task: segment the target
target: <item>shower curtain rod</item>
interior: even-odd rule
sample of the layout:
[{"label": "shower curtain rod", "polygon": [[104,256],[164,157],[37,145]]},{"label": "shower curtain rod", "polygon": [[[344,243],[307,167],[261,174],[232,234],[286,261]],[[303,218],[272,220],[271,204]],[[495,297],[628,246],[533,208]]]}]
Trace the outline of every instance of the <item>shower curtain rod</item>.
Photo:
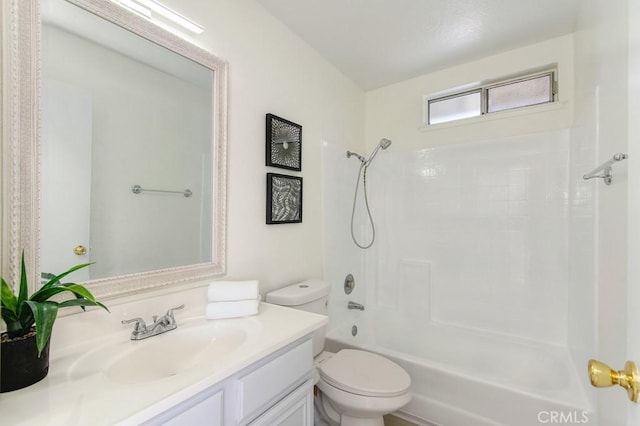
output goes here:
[{"label": "shower curtain rod", "polygon": [[[626,159],[627,155],[623,153],[616,153],[613,157],[596,168],[587,174],[583,175],[583,179],[586,180],[594,178],[602,178],[606,185],[611,185],[612,179],[611,166],[615,163]],[[603,174],[596,174],[602,170]]]}]

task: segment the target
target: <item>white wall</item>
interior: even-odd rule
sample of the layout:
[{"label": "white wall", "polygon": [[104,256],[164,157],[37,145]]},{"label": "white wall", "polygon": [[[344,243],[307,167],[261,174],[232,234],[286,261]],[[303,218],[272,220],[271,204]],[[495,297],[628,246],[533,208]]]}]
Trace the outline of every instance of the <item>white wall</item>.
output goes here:
[{"label": "white wall", "polygon": [[[383,136],[394,141],[393,150],[400,150],[440,145],[450,143],[492,139],[555,129],[564,129],[571,126],[573,111],[573,76],[574,72],[572,51],[573,37],[568,35],[497,55],[422,76],[366,93],[366,142],[371,149]],[[419,130],[423,123],[423,96],[441,92],[448,89],[504,77],[550,64],[558,64],[559,103],[553,107],[545,106],[536,108],[537,113],[517,114],[507,112],[488,118],[469,119],[464,122],[442,124],[431,126],[426,130]]]},{"label": "white wall", "polygon": [[[206,32],[193,38],[194,42],[228,61],[230,66],[229,71],[228,256],[228,279],[259,278],[262,293],[297,281],[322,276],[323,240],[321,146],[323,140],[356,150],[363,145],[364,121],[364,93],[253,0],[225,0],[184,2],[177,0],[165,0],[165,4],[203,25]],[[273,113],[303,126],[302,173],[291,172],[304,178],[303,203],[303,224],[265,225],[265,200],[266,172],[289,172],[283,169],[264,167],[265,113]]]}]

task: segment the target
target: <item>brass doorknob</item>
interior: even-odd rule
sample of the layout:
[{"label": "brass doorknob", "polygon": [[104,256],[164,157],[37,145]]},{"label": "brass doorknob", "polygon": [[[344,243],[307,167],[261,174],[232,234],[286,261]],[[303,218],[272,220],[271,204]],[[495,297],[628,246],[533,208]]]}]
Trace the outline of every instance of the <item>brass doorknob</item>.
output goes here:
[{"label": "brass doorknob", "polygon": [[637,403],[640,390],[640,376],[636,364],[632,361],[626,361],[624,370],[616,371],[607,365],[597,360],[589,360],[588,365],[588,371],[591,383],[595,387],[609,387],[617,384],[626,389],[630,400]]},{"label": "brass doorknob", "polygon": [[78,255],[79,256],[85,255],[87,252],[87,250],[85,246],[81,245],[77,245],[73,250],[74,254]]}]

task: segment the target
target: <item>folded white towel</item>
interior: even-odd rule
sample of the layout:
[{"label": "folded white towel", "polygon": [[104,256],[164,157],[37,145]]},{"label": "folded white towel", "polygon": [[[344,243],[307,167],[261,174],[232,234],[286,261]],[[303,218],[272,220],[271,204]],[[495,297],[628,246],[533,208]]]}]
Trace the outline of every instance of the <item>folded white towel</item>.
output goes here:
[{"label": "folded white towel", "polygon": [[206,317],[209,319],[214,319],[231,318],[248,316],[257,314],[258,310],[259,300],[253,300],[231,301],[225,302],[212,302],[207,304],[206,309]]},{"label": "folded white towel", "polygon": [[209,285],[207,294],[209,302],[226,301],[254,300],[258,298],[258,280],[252,280],[250,281],[218,281],[214,282]]}]

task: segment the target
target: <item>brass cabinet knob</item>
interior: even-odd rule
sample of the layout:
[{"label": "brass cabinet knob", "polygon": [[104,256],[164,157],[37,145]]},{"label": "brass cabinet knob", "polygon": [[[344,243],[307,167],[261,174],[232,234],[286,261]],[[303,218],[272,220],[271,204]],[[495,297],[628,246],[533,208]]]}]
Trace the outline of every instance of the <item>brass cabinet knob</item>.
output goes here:
[{"label": "brass cabinet knob", "polygon": [[75,255],[82,256],[86,254],[87,252],[87,250],[85,246],[81,245],[76,245],[78,246],[74,247],[73,251]]},{"label": "brass cabinet knob", "polygon": [[595,387],[609,387],[617,384],[626,389],[630,400],[637,403],[640,390],[640,376],[636,364],[632,361],[626,361],[624,370],[616,371],[607,365],[597,360],[589,360],[588,367],[588,371],[591,383]]}]

